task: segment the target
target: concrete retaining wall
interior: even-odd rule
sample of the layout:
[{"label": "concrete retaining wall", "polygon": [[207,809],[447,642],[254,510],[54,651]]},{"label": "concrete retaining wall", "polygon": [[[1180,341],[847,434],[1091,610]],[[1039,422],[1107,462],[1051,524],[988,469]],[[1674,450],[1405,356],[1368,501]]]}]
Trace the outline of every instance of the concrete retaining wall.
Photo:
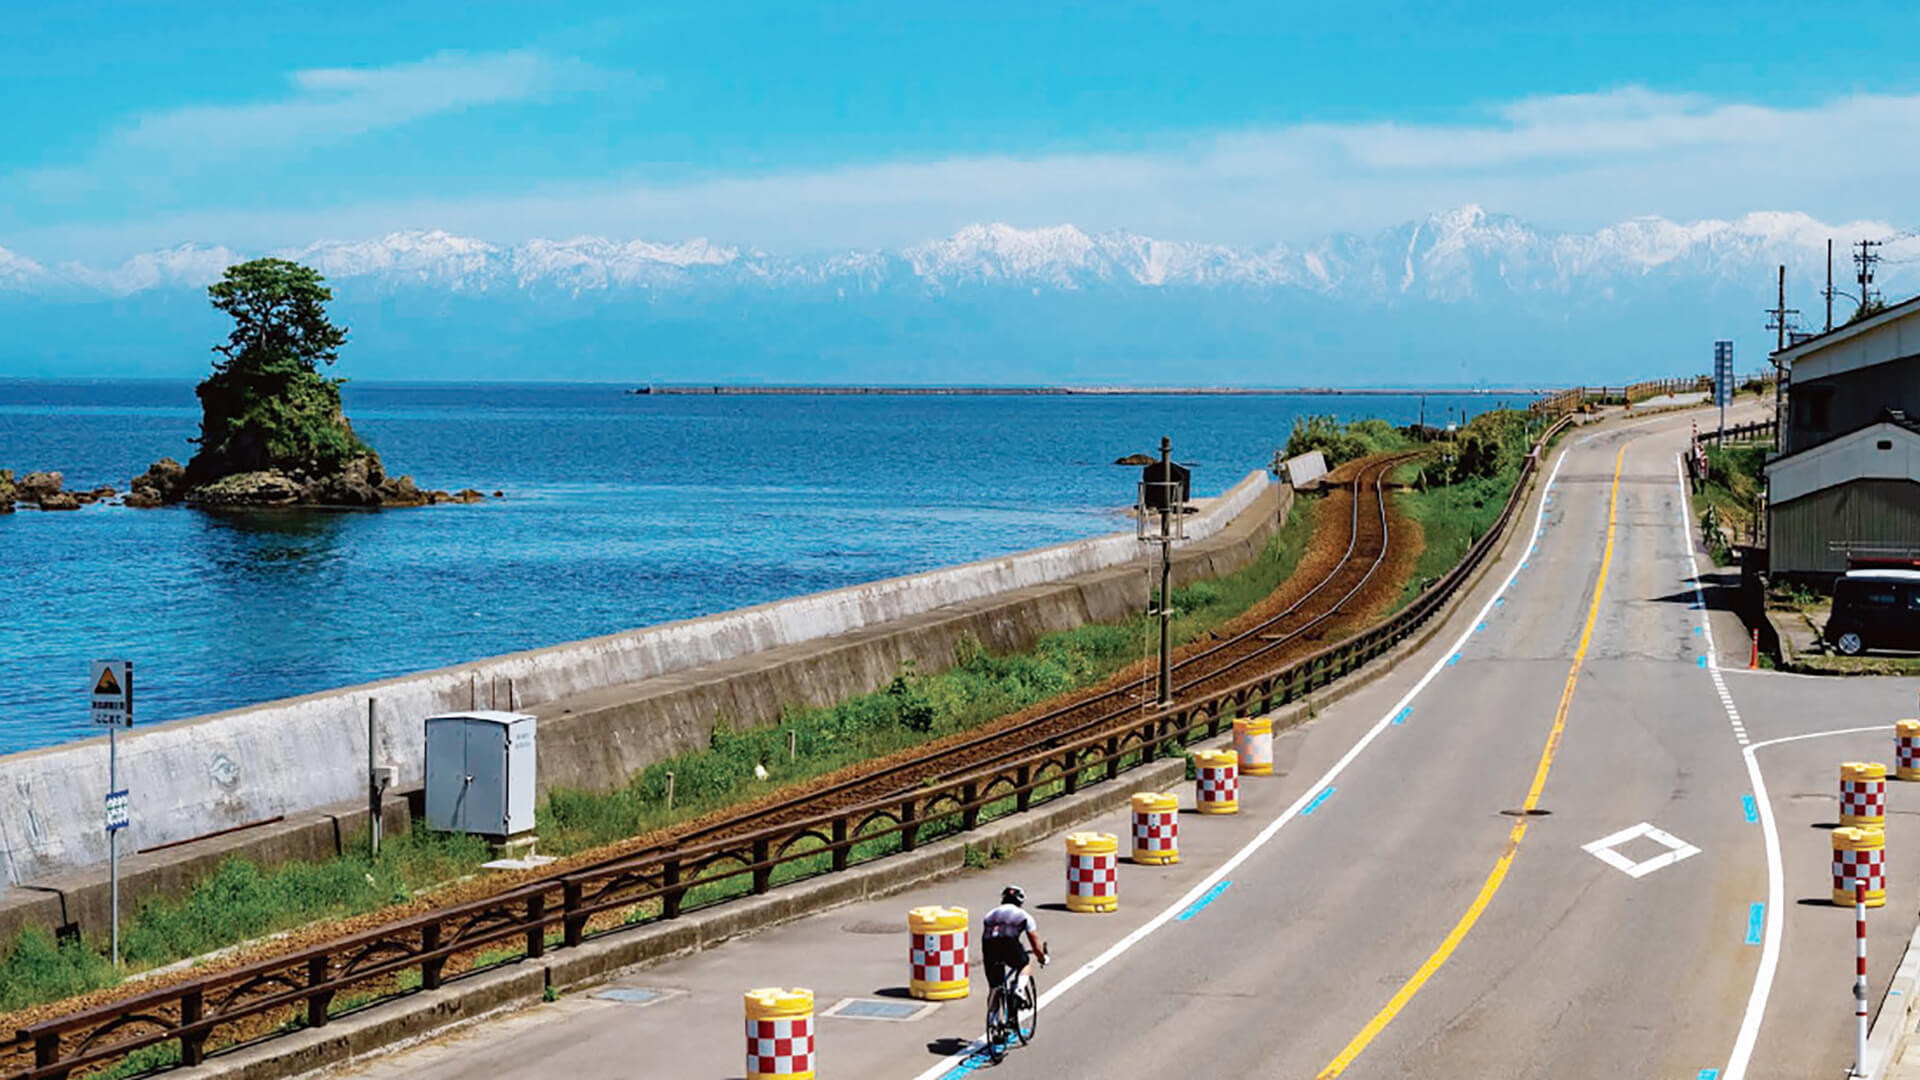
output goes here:
[{"label": "concrete retaining wall", "polygon": [[[827,705],[883,687],[911,660],[917,672],[932,673],[951,667],[962,640],[971,638],[995,653],[1023,650],[1044,634],[1094,622],[1118,622],[1142,610],[1149,594],[1148,562],[1135,563],[949,605],[925,613],[825,639],[786,646],[629,685],[616,686],[530,708],[539,717],[540,791],[556,785],[602,790],[617,787],[645,766],[679,753],[705,748],[717,723],[743,728],[776,723],[787,705]],[[1272,484],[1223,532],[1175,551],[1174,587],[1233,572],[1256,559],[1291,504],[1291,489]]]},{"label": "concrete retaining wall", "polygon": [[[963,869],[965,846],[1023,848],[1124,803],[1132,791],[1164,789],[1183,778],[1185,762],[1177,757],[1128,771],[1116,782],[1097,782],[1087,790],[987,824],[978,829],[844,872],[785,886],[768,895],[748,898],[553,953],[541,961],[526,961],[455,980],[445,986],[338,1019],[323,1029],[308,1029],[217,1055],[199,1073],[220,1080],[284,1080],[396,1050],[541,1001],[547,989],[575,990],[607,981],[629,970],[690,953],[851,902],[890,895]],[[1389,673],[1442,632],[1500,562],[1513,539],[1524,529],[1522,513],[1509,524],[1505,536],[1453,596],[1411,636],[1344,679],[1272,714],[1276,732],[1287,730]],[[1895,984],[1911,986],[1918,934]],[[1282,515],[1290,504],[1291,489],[1277,504]]]},{"label": "concrete retaining wall", "polygon": [[[132,793],[133,825],[121,842],[134,849],[183,841],[222,829],[364,801],[368,700],[379,702],[378,758],[399,767],[400,787],[418,787],[423,778],[423,717],[476,704],[520,707],[556,718],[542,733],[542,778],[581,786],[607,786],[614,774],[701,735],[682,712],[667,735],[636,730],[614,754],[618,767],[600,763],[610,744],[578,734],[563,701],[593,699],[608,705],[635,694],[632,685],[703,669],[693,683],[738,682],[727,709],[735,722],[758,722],[787,701],[824,702],[850,684],[870,689],[879,670],[892,677],[886,650],[869,648],[859,661],[842,656],[845,679],[763,675],[756,686],[745,683],[748,670],[765,671],[778,653],[852,635],[885,634],[883,627],[936,614],[913,653],[949,654],[959,632],[942,611],[980,604],[970,631],[990,644],[1023,644],[1039,632],[1126,613],[1125,594],[1094,586],[1075,611],[1026,593],[1139,561],[1141,545],[1129,534],[1116,534],[863,585],[137,730],[120,741],[122,780]],[[107,859],[99,801],[107,783],[104,738],[0,757],[0,862],[6,883],[33,882],[97,866]],[[1240,513],[1262,500],[1262,518],[1272,518],[1274,493],[1265,472],[1254,472],[1187,520],[1194,540],[1218,537]],[[1205,559],[1222,566],[1236,558],[1210,542]]]}]

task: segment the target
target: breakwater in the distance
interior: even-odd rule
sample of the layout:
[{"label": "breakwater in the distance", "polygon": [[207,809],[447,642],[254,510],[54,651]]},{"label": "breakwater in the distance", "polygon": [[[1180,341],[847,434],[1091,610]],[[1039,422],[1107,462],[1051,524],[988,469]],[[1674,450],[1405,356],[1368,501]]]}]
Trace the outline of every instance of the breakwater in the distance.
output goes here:
[{"label": "breakwater in the distance", "polygon": [[[1298,416],[1327,413],[1411,423],[1423,412],[1418,395],[630,396],[614,385],[392,385],[353,381],[344,388],[348,416],[389,465],[432,487],[465,485],[507,494],[473,506],[363,513],[283,511],[217,514],[176,507],[145,511],[105,505],[63,515],[24,509],[0,519],[0,753],[93,735],[83,690],[91,658],[126,656],[140,664],[142,726],[901,575],[1115,531],[1139,474],[1111,463],[1172,436],[1176,459],[1193,467],[1195,494],[1213,495],[1271,460]],[[200,417],[191,381],[0,381],[0,464],[62,470],[72,488],[122,487],[160,455],[188,456]],[[1427,398],[1424,416],[1433,424],[1502,405],[1499,395]]]},{"label": "breakwater in the distance", "polygon": [[1505,387],[1376,388],[1191,386],[1175,387],[1102,386],[1013,386],[753,385],[650,384],[627,390],[630,395],[707,396],[977,396],[1008,397],[1057,396],[1285,396],[1358,397],[1486,396],[1531,397],[1553,392],[1547,388]]}]

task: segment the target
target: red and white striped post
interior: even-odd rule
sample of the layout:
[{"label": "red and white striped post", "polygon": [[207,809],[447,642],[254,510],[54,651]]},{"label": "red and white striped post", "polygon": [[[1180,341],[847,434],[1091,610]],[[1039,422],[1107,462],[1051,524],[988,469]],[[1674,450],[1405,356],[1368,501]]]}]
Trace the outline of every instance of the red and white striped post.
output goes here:
[{"label": "red and white striped post", "polygon": [[1866,937],[1867,882],[1863,875],[1854,878],[1856,904],[1856,976],[1853,989],[1856,1022],[1855,1055],[1852,1077],[1866,1077],[1866,1050],[1868,1034],[1867,942]]}]

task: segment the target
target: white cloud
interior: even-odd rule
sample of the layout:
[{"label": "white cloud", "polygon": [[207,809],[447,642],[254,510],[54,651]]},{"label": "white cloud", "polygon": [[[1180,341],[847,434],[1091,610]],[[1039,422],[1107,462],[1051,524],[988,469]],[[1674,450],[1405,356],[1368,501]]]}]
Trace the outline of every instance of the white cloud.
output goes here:
[{"label": "white cloud", "polygon": [[[1792,207],[1835,221],[1872,217],[1911,225],[1920,215],[1907,178],[1920,169],[1920,145],[1899,136],[1920,126],[1920,95],[1854,95],[1790,109],[1628,88],[1608,92],[1516,100],[1446,123],[1315,124],[1197,136],[1178,147],[1147,152],[974,157],[850,164],[828,169],[658,184],[642,173],[597,184],[556,179],[516,195],[368,201],[336,207],[196,212],[133,225],[51,227],[0,238],[11,247],[58,259],[76,252],[114,255],[189,238],[258,250],[414,228],[445,228],[503,242],[577,233],[665,239],[702,235],[748,247],[800,250],[913,243],[975,221],[1074,222],[1090,229],[1125,227],[1167,237],[1251,244],[1389,224],[1445,206],[1476,202],[1559,228],[1588,228],[1647,213],[1683,220],[1732,216],[1757,207]],[[475,60],[438,59],[394,69],[304,72],[295,98],[268,106],[179,114],[151,122],[202,131],[229,123],[245,132],[292,124],[313,138],[385,121],[407,108],[441,110],[480,103],[499,81],[523,94],[553,78],[553,68],[494,57],[491,77],[479,76]]]},{"label": "white cloud", "polygon": [[82,166],[62,166],[24,176],[28,189],[44,195],[84,182],[93,191],[116,182],[133,186],[139,179],[155,186],[244,159],[254,166],[271,163],[282,154],[344,143],[374,131],[402,126],[436,115],[465,109],[607,87],[626,78],[575,59],[555,58],[533,50],[489,54],[441,53],[420,61],[373,68],[322,68],[293,71],[288,77],[291,93],[275,100],[233,105],[194,105],[145,114],[105,135]]}]

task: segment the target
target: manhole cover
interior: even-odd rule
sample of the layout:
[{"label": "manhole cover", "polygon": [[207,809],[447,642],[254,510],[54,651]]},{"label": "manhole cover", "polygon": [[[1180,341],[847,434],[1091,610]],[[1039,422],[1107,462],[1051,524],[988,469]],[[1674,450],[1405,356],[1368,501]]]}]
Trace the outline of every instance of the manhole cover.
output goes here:
[{"label": "manhole cover", "polygon": [[1543,808],[1521,809],[1515,809],[1501,810],[1502,815],[1514,817],[1531,816],[1550,816],[1552,811]]},{"label": "manhole cover", "polygon": [[668,991],[639,987],[614,987],[596,991],[592,996],[596,998],[643,1005],[652,1003],[668,996]]},{"label": "manhole cover", "polygon": [[825,1012],[825,1016],[862,1020],[907,1021],[917,1020],[938,1006],[933,1003],[910,1002],[853,998],[839,1002]]}]

